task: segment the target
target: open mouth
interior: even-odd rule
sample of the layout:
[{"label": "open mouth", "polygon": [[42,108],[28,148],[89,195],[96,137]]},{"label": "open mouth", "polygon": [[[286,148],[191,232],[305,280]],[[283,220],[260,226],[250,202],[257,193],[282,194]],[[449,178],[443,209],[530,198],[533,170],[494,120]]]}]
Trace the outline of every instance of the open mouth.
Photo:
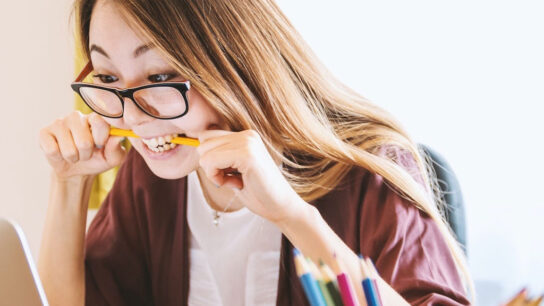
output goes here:
[{"label": "open mouth", "polygon": [[142,141],[148,148],[150,150],[157,153],[162,152],[168,151],[174,149],[177,145],[178,144],[171,143],[172,139],[176,137],[186,137],[186,135],[184,134],[169,134],[171,135],[167,135],[153,138],[141,138]]}]

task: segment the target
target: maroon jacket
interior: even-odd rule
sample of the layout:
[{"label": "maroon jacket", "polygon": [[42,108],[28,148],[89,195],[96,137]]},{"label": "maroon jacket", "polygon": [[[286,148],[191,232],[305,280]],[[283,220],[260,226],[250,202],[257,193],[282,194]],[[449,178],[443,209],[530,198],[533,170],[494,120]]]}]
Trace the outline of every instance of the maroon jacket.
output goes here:
[{"label": "maroon jacket", "polygon": [[[187,177],[175,180],[162,179],[152,174],[142,157],[132,149],[120,170],[113,187],[93,221],[87,233],[85,256],[86,305],[134,306],[139,305],[187,305],[189,289],[189,233],[186,215]],[[371,174],[362,168],[354,167],[335,189],[311,204],[315,205],[329,225],[355,253],[370,256],[374,261],[382,277],[398,292],[412,304],[437,305],[469,305],[461,281],[456,272],[453,259],[435,223],[424,213],[395,193],[380,176]],[[303,290],[294,270],[291,243],[283,236],[282,240],[277,305],[308,305]]]}]

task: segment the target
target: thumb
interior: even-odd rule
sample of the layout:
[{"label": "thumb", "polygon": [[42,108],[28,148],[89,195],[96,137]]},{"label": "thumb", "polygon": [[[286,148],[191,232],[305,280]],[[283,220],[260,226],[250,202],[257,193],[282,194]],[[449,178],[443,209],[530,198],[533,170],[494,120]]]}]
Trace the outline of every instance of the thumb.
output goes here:
[{"label": "thumb", "polygon": [[127,153],[126,149],[120,143],[127,137],[115,136],[110,136],[107,141],[104,148],[104,158],[110,166],[116,166],[122,163]]}]

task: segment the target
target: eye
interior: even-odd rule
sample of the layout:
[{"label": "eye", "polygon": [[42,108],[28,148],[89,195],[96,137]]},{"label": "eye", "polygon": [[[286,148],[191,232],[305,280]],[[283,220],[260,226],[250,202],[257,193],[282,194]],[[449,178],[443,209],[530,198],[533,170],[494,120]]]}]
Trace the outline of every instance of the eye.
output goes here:
[{"label": "eye", "polygon": [[94,77],[92,78],[98,78],[101,83],[112,83],[117,81],[119,79],[114,76],[102,74],[97,74],[92,76]]},{"label": "eye", "polygon": [[165,82],[177,76],[177,74],[169,73],[164,73],[162,74],[154,74],[149,76],[148,79],[151,83]]}]

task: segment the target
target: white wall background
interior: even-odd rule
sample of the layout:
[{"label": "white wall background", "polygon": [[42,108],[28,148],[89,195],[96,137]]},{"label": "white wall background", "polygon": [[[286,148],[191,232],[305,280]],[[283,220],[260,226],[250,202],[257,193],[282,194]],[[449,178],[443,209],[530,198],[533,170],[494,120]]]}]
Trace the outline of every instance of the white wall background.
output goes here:
[{"label": "white wall background", "polygon": [[[364,95],[393,113],[405,126],[417,141],[425,143],[440,151],[454,168],[461,182],[467,206],[469,260],[482,305],[496,305],[527,284],[533,293],[544,293],[544,241],[542,228],[544,201],[540,193],[544,168],[544,145],[541,134],[544,130],[544,65],[543,54],[544,4],[540,1],[511,0],[507,1],[474,0],[442,1],[416,1],[277,0],[287,15],[334,74]],[[71,109],[73,97],[68,86],[72,78],[71,36],[67,20],[71,0],[35,1],[12,1],[0,4],[0,36],[2,40],[0,51],[0,87],[2,111],[0,125],[4,145],[0,155],[0,190],[4,198],[0,204],[0,216],[12,218],[21,224],[28,237],[33,254],[37,257],[47,202],[49,169],[38,147],[37,136],[39,129]]]},{"label": "white wall background", "polygon": [[544,200],[541,192],[544,181],[544,139],[544,3],[540,1],[512,0],[505,1],[477,0],[445,1],[441,0],[323,1],[299,1],[278,0],[282,9],[333,73],[353,88],[394,114],[417,141],[427,144],[441,152],[456,171],[464,193],[467,209],[469,259],[481,305],[496,305],[527,285],[532,293],[544,294],[544,241],[542,223],[544,219]]},{"label": "white wall background", "polygon": [[73,108],[73,97],[69,85],[73,76],[72,34],[67,20],[72,0],[38,1],[0,1],[0,131],[3,144],[0,153],[0,192],[2,196],[0,203],[0,217],[7,217],[19,223],[27,235],[34,258],[37,259],[41,236],[41,231],[44,223],[49,187],[49,167],[38,146],[38,134],[40,129]]}]

